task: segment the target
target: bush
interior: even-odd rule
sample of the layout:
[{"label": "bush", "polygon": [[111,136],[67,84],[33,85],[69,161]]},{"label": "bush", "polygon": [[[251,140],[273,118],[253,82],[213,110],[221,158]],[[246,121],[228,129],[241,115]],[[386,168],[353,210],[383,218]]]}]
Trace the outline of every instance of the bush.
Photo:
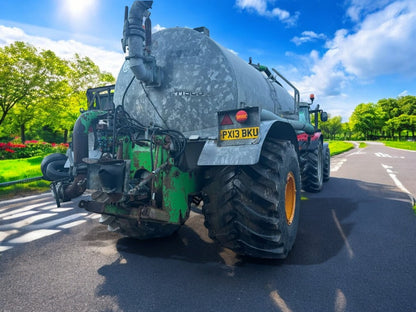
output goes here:
[{"label": "bush", "polygon": [[53,153],[65,153],[68,147],[68,144],[64,143],[59,144],[36,141],[26,141],[25,144],[13,143],[14,142],[0,143],[0,160],[12,159],[27,158],[35,156],[42,156]]}]

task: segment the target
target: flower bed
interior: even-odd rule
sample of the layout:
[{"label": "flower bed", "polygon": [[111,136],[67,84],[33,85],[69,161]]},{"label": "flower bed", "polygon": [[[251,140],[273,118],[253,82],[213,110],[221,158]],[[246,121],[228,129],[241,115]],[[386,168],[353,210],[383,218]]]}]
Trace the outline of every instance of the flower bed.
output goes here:
[{"label": "flower bed", "polygon": [[0,160],[12,159],[27,158],[35,156],[42,156],[53,153],[65,153],[68,147],[68,143],[62,143],[60,144],[43,142],[32,140],[34,141],[26,141],[25,144],[22,144],[10,142],[4,143],[0,142]]}]

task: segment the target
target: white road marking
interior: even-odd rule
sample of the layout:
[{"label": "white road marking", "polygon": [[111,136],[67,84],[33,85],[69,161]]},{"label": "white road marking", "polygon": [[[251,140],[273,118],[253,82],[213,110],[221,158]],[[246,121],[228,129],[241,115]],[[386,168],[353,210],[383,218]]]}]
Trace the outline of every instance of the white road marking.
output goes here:
[{"label": "white road marking", "polygon": [[346,157],[358,155],[363,155],[367,153],[362,150],[364,149],[358,149],[357,151],[353,152],[351,152],[345,155]]},{"label": "white road marking", "polygon": [[275,304],[280,310],[280,311],[285,312],[290,312],[292,311],[287,305],[285,301],[284,301],[276,290],[275,290],[271,292],[270,295],[271,298]]},{"label": "white road marking", "polygon": [[21,244],[31,242],[60,232],[60,230],[42,229],[38,230],[27,233],[19,237],[13,239],[7,242],[7,243],[12,244]]},{"label": "white road marking", "polygon": [[53,203],[53,204],[40,208],[40,210],[47,211],[51,211],[55,209],[59,209],[56,207],[56,203]]},{"label": "white road marking", "polygon": [[16,228],[20,228],[31,224],[40,220],[52,217],[58,214],[56,213],[42,213],[44,214],[39,214],[20,221],[14,223],[3,225],[0,226],[0,230],[12,229]]},{"label": "white road marking", "polygon": [[410,191],[405,188],[405,187],[400,181],[397,177],[395,173],[398,173],[391,170],[394,168],[391,166],[382,164],[382,167],[387,170],[386,171],[398,188],[403,192],[407,194],[408,194],[412,201],[413,201],[413,196]]},{"label": "white road marking", "polygon": [[335,312],[343,312],[346,310],[347,302],[345,295],[340,289],[338,289],[336,290],[335,303]]},{"label": "white road marking", "polygon": [[346,158],[341,158],[343,159],[338,159],[335,161],[331,163],[331,167],[330,172],[337,172],[347,160]]},{"label": "white road marking", "polygon": [[20,202],[26,202],[30,200],[36,199],[40,199],[44,197],[46,197],[50,198],[51,196],[51,194],[49,193],[43,193],[43,194],[28,196],[20,198],[11,199],[9,200],[1,201],[2,204],[7,205]]},{"label": "white road marking", "polygon": [[332,209],[332,212],[333,218],[338,230],[339,230],[341,236],[344,241],[346,247],[349,255],[350,260],[351,259],[354,257],[354,253],[343,230],[339,221],[336,215],[335,210]]},{"label": "white road marking", "polygon": [[8,250],[13,249],[14,245],[27,243],[53,235],[73,227],[78,226],[90,220],[101,218],[99,214],[91,213],[81,210],[77,210],[69,205],[58,208],[53,200],[46,200],[45,195],[31,199],[38,202],[30,204],[25,199],[21,199],[10,201],[4,201],[0,202],[0,208],[2,212],[0,215],[0,254]]},{"label": "white road marking", "polygon": [[63,223],[86,216],[89,213],[76,213],[78,214],[74,214],[61,218],[52,220],[44,223],[27,226],[26,229],[30,230],[37,229],[46,228],[50,228]]},{"label": "white road marking", "polygon": [[0,232],[0,242],[5,240],[8,237],[17,233],[18,233],[18,230],[14,229],[13,230],[5,231]]},{"label": "white road marking", "polygon": [[397,158],[401,159],[405,159],[405,157],[403,156],[392,156],[388,154],[377,152],[379,153],[375,153],[376,156],[382,158],[393,158],[397,159]]},{"label": "white road marking", "polygon": [[10,246],[1,246],[0,244],[0,253],[5,251],[8,250],[12,249],[14,247]]},{"label": "white road marking", "polygon": [[13,209],[4,213],[0,214],[0,219],[1,219],[7,216],[16,214],[22,212],[30,210],[35,209],[37,208],[45,205],[45,203],[40,203],[31,205],[18,209]]},{"label": "white road marking", "polygon": [[392,158],[392,157],[391,155],[379,152],[378,152],[374,154],[378,157],[385,158]]},{"label": "white road marking", "polygon": [[99,219],[101,216],[101,214],[91,213],[93,214],[88,215],[87,218],[95,220],[93,219]]},{"label": "white road marking", "polygon": [[80,220],[69,223],[58,226],[58,228],[64,229],[68,229],[82,224],[88,221],[84,220],[86,219],[81,219],[83,220]]},{"label": "white road marking", "polygon": [[10,220],[23,217],[31,215],[36,214],[39,212],[37,211],[29,210],[31,211],[27,211],[23,212],[13,215],[7,216],[1,219],[6,220]]},{"label": "white road marking", "polygon": [[69,211],[75,209],[73,208],[55,208],[50,210],[51,212],[55,212],[59,213]]}]

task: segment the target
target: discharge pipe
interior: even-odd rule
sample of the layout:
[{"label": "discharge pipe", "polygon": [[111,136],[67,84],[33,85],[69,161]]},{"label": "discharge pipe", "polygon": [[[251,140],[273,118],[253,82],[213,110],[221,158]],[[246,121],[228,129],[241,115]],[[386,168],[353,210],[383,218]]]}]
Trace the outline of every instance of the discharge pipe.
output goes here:
[{"label": "discharge pipe", "polygon": [[139,81],[143,81],[147,85],[157,87],[161,85],[162,75],[160,67],[156,65],[155,58],[149,54],[150,55],[145,55],[144,42],[149,45],[146,50],[150,51],[151,29],[144,29],[143,24],[143,19],[146,18],[146,26],[151,27],[149,16],[150,14],[148,10],[152,7],[153,1],[135,1],[132,6],[128,15],[128,8],[126,7],[122,44],[123,48],[123,51],[127,53],[126,60],[129,60],[130,67],[135,76]]}]

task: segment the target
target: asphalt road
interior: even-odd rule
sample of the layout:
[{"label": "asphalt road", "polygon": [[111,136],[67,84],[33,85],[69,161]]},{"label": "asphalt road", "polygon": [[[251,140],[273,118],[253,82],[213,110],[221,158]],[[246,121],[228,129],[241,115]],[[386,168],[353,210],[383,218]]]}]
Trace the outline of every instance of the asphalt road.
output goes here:
[{"label": "asphalt road", "polygon": [[413,212],[409,194],[416,194],[416,153],[388,148],[378,144],[370,144],[367,148],[359,149],[332,158],[331,178],[320,194],[303,193],[301,220],[296,244],[289,257],[283,261],[264,261],[241,258],[213,243],[207,236],[202,216],[193,214],[184,227],[171,238],[140,242],[111,233],[98,223],[98,215],[88,214],[73,203],[66,203],[58,210],[49,194],[0,203],[0,311],[284,311],[416,311],[416,216]]}]

